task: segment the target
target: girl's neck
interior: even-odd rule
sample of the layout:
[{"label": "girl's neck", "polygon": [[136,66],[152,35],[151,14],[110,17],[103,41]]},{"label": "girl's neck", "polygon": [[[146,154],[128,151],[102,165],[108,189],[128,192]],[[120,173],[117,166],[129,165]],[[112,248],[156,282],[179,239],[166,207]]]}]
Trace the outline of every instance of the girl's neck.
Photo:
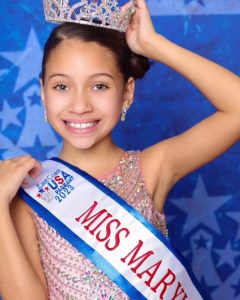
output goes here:
[{"label": "girl's neck", "polygon": [[62,150],[59,157],[65,161],[83,170],[91,175],[96,178],[102,175],[107,173],[116,167],[124,153],[124,150],[120,148],[111,141],[104,145],[92,147],[91,149],[77,149],[68,144],[64,143]]}]

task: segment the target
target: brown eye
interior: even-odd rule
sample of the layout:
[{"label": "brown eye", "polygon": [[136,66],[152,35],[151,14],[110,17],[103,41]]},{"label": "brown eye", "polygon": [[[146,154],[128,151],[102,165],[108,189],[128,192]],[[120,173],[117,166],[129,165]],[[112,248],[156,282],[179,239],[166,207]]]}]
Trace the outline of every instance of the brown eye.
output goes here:
[{"label": "brown eye", "polygon": [[68,90],[68,87],[66,85],[62,84],[58,84],[54,86],[54,89],[62,91],[64,91]]},{"label": "brown eye", "polygon": [[101,84],[97,84],[92,88],[95,90],[103,90],[108,89],[108,86],[106,84],[100,83]]}]

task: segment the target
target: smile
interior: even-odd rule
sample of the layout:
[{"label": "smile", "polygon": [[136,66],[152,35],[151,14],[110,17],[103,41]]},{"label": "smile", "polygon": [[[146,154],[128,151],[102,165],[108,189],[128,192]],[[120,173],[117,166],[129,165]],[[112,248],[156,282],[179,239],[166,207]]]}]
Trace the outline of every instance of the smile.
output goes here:
[{"label": "smile", "polygon": [[95,127],[93,126],[97,125],[98,122],[96,121],[94,122],[80,123],[70,122],[66,122],[66,125],[71,128],[83,129],[88,128]]}]

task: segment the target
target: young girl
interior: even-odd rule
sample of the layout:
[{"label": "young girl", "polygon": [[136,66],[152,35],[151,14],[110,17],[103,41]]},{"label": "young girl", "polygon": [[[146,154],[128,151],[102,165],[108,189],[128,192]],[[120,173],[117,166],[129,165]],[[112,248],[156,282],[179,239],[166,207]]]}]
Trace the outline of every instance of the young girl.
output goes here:
[{"label": "young girl", "polygon": [[[240,138],[240,79],[232,73],[213,63],[174,44],[159,34],[155,32],[144,0],[137,0],[135,12],[125,34],[118,31],[80,24],[66,23],[56,28],[45,45],[41,80],[42,98],[48,122],[63,137],[63,147],[59,156],[61,160],[85,171],[115,192],[138,211],[167,237],[167,230],[163,212],[166,196],[177,181],[186,175],[220,155]],[[1,185],[0,202],[0,293],[5,300],[37,299],[128,299],[127,295],[101,271],[96,268],[87,258],[80,253],[54,229],[26,204],[17,193],[20,186],[28,184],[27,176],[37,179],[41,172],[41,164],[29,155],[0,162],[0,181]],[[149,62],[145,57],[161,62],[172,68],[190,80],[211,102],[218,111],[213,115],[182,134],[154,145],[141,152],[126,152],[113,143],[111,133],[120,118],[124,120],[134,98],[134,80],[142,77],[149,67]]]}]

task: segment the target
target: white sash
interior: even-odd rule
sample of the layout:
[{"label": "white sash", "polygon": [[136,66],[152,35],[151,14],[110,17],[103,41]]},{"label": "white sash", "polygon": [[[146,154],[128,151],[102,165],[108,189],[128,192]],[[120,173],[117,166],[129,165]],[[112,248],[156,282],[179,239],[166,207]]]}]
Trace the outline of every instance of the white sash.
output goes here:
[{"label": "white sash", "polygon": [[41,174],[37,179],[32,181],[31,186],[25,190],[21,189],[20,193],[24,200],[62,236],[105,273],[132,299],[146,299],[183,300],[187,299],[196,300],[203,299],[197,286],[197,282],[183,258],[165,237],[139,213],[116,194],[88,174],[69,164],[57,158],[43,162],[43,169]]}]

